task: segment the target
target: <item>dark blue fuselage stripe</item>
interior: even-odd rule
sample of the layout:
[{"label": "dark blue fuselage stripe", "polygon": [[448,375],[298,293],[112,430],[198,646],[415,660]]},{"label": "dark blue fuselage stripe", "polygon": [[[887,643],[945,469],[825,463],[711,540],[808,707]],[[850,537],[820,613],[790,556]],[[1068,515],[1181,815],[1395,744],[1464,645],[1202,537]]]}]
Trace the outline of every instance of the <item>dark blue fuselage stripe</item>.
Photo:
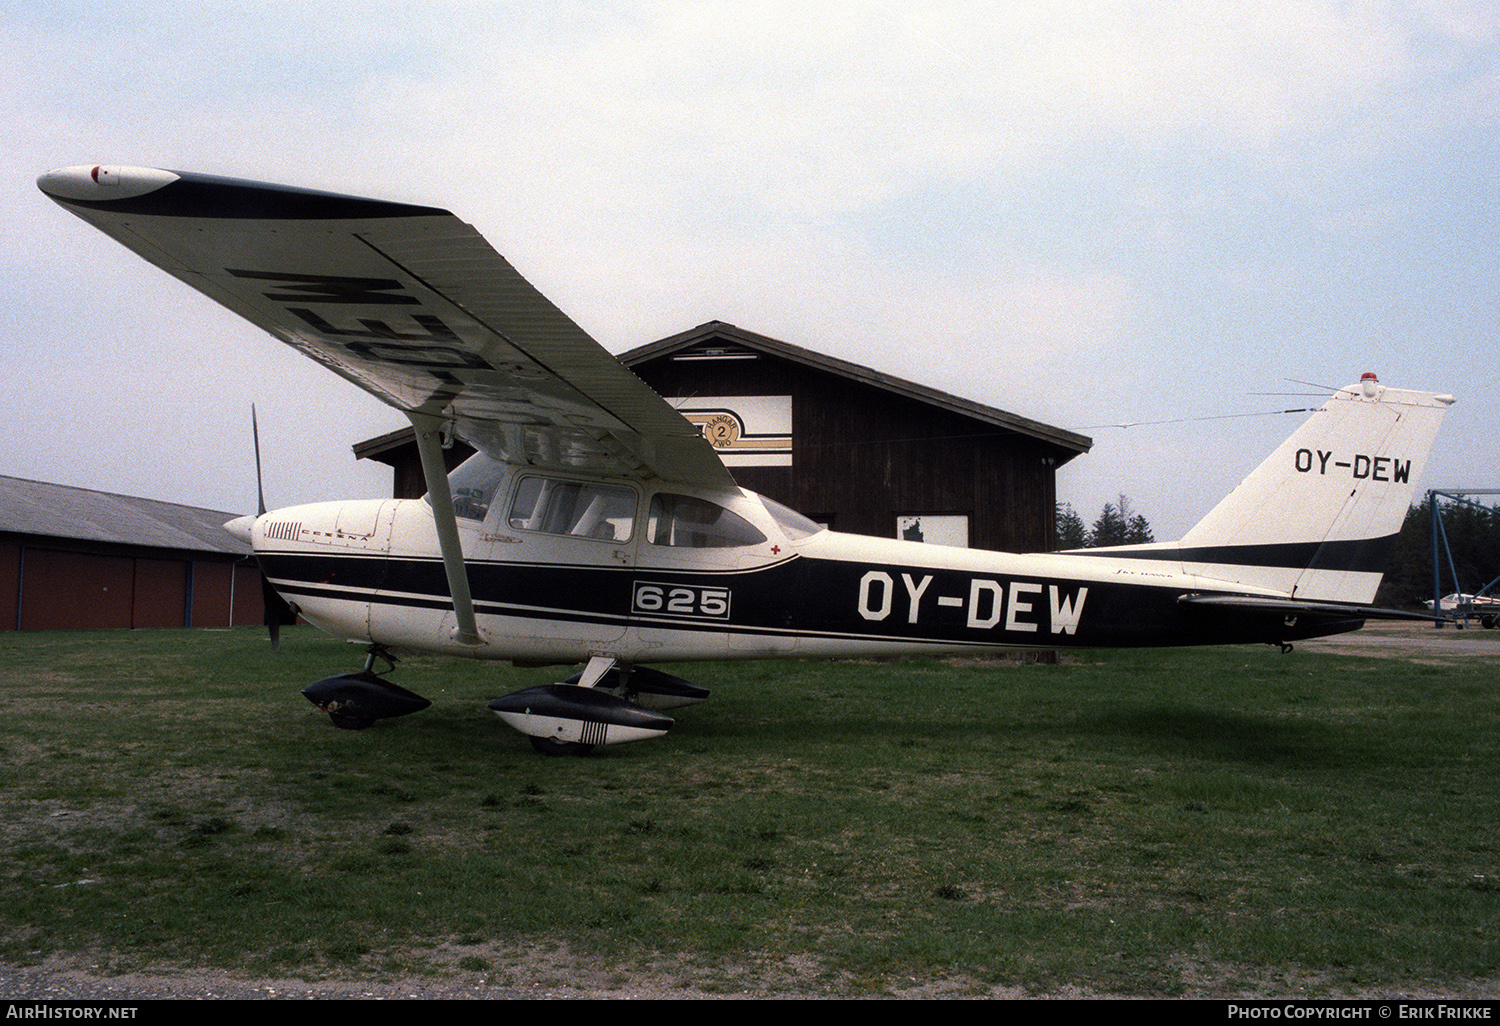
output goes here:
[{"label": "dark blue fuselage stripe", "polygon": [[1383,573],[1399,535],[1391,535],[1382,538],[1358,540],[1183,548],[1168,547],[1140,550],[1073,550],[1065,554],[1108,558],[1287,569],[1303,569]]}]

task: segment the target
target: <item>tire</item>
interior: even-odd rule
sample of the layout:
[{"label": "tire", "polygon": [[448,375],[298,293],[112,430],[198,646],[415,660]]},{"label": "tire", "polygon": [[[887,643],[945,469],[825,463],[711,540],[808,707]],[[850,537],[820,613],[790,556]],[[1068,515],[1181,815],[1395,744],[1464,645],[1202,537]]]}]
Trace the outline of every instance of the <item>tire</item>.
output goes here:
[{"label": "tire", "polygon": [[566,742],[547,737],[530,736],[529,739],[535,751],[548,757],[581,756],[586,755],[592,752],[595,746],[576,742]]}]

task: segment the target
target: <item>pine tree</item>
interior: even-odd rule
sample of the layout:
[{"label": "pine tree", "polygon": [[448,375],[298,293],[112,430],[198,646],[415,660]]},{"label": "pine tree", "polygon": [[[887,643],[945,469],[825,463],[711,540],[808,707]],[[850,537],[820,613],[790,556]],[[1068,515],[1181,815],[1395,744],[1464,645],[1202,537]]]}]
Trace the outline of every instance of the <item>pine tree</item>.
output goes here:
[{"label": "pine tree", "polygon": [[1087,531],[1081,518],[1071,504],[1063,503],[1057,506],[1056,521],[1057,549],[1064,550],[1083,548],[1088,544]]},{"label": "pine tree", "polygon": [[1129,519],[1126,530],[1126,544],[1141,544],[1153,542],[1155,539],[1149,523],[1143,515],[1137,514]]},{"label": "pine tree", "polygon": [[1084,532],[1081,520],[1069,504],[1060,504],[1057,514],[1057,530],[1060,549],[1085,547],[1089,548],[1148,543],[1155,541],[1151,526],[1145,516],[1133,511],[1128,496],[1121,494],[1118,498],[1118,504],[1106,503],[1091,530]]},{"label": "pine tree", "polygon": [[1095,522],[1090,533],[1089,547],[1104,547],[1124,544],[1126,536],[1126,520],[1119,510],[1114,504],[1106,503],[1099,518]]}]

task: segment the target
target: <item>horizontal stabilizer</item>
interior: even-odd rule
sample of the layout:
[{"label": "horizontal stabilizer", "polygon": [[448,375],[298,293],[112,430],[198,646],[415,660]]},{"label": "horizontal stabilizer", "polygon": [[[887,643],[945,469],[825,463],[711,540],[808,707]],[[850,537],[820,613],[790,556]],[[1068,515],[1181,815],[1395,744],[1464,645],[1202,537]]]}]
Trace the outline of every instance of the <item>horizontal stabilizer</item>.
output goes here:
[{"label": "horizontal stabilizer", "polygon": [[1325,601],[1286,599],[1262,596],[1210,594],[1189,594],[1179,597],[1179,602],[1186,605],[1218,607],[1258,612],[1278,612],[1290,615],[1311,615],[1366,620],[1370,619],[1431,621],[1436,618],[1430,613],[1418,613],[1364,605]]}]

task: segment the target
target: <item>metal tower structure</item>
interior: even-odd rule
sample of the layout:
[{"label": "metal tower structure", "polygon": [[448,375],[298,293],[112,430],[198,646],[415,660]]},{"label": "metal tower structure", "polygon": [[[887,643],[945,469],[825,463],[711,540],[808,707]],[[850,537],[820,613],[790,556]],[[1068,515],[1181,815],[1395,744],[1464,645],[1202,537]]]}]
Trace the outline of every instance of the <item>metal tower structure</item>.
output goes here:
[{"label": "metal tower structure", "polygon": [[1432,536],[1433,568],[1433,612],[1435,626],[1442,627],[1442,563],[1445,557],[1457,599],[1453,612],[1458,626],[1466,626],[1471,614],[1477,616],[1485,628],[1500,626],[1500,607],[1476,612],[1474,600],[1484,598],[1500,582],[1500,578],[1495,578],[1474,593],[1465,593],[1459,581],[1454,561],[1443,526],[1439,498],[1474,507],[1494,514],[1494,509],[1474,501],[1469,497],[1500,495],[1500,489],[1452,488],[1448,489],[1432,489],[1427,492]]}]

